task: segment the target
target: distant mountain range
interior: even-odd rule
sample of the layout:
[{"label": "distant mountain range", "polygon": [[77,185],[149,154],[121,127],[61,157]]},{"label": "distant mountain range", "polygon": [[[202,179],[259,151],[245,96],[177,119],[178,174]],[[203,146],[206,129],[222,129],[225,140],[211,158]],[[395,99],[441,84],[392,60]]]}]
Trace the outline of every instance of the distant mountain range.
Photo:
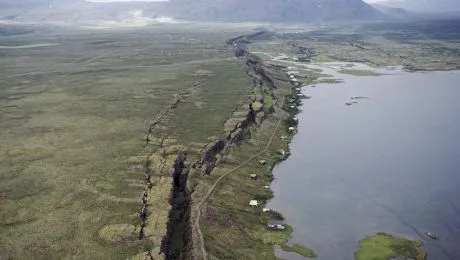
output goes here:
[{"label": "distant mountain range", "polygon": [[432,13],[455,12],[460,12],[460,0],[384,0],[379,2],[379,6],[384,6],[404,9],[410,12],[427,13]]},{"label": "distant mountain range", "polygon": [[166,16],[181,20],[221,21],[244,22],[250,21],[259,22],[317,22],[340,21],[376,20],[385,18],[385,15],[372,6],[360,0],[171,0],[167,2],[128,2],[106,3],[92,3],[82,0],[55,0],[51,9],[48,5],[48,0],[0,0],[0,20],[35,22],[51,22],[84,23],[92,21],[135,21],[153,19]]},{"label": "distant mountain range", "polygon": [[413,14],[409,12],[404,9],[395,7],[392,7],[380,4],[373,4],[374,9],[375,8],[384,14],[390,17],[397,18],[408,18],[412,16]]},{"label": "distant mountain range", "polygon": [[368,20],[382,19],[383,15],[376,9],[360,0],[198,0],[170,0],[165,11],[166,14],[179,19],[192,20],[242,21],[263,21],[286,22],[300,22],[333,21]]}]

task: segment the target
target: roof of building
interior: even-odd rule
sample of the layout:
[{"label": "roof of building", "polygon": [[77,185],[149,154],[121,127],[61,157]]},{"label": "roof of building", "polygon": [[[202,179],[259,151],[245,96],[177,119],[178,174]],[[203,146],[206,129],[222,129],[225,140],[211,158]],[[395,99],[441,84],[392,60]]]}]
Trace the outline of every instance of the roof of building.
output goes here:
[{"label": "roof of building", "polygon": [[257,206],[258,205],[258,201],[256,200],[251,200],[249,203],[249,205],[254,206],[252,205]]}]

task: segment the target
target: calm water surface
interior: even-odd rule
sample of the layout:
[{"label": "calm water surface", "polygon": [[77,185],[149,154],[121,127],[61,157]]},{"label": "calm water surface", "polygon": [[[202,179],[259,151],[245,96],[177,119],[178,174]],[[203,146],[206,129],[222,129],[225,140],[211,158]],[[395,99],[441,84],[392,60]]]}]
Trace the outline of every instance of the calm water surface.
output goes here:
[{"label": "calm water surface", "polygon": [[[274,169],[276,180],[271,184],[276,197],[269,203],[269,207],[280,210],[295,230],[291,241],[311,247],[324,260],[353,259],[353,252],[358,246],[358,241],[364,237],[382,231],[424,241],[430,260],[460,259],[460,72],[405,73],[395,70],[392,75],[375,77],[336,76],[345,80],[339,84],[319,84],[316,88],[304,87],[304,93],[313,97],[305,101],[299,119],[299,130],[290,147],[292,155]],[[422,234],[427,231],[440,235],[440,241],[431,241]],[[368,96],[352,106],[344,105],[354,96]],[[334,70],[326,69],[325,73],[336,74]],[[289,254],[289,259],[296,258]]]}]

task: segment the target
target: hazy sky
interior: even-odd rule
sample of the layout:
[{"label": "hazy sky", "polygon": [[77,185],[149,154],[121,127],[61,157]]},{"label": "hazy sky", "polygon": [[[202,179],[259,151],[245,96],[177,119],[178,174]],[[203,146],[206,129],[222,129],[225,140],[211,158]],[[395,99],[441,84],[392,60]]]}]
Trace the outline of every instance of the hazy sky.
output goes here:
[{"label": "hazy sky", "polygon": [[162,1],[169,1],[167,0],[87,0],[85,1],[94,2],[138,2],[142,1],[145,2]]},{"label": "hazy sky", "polygon": [[87,0],[85,1],[94,2],[138,2],[142,1],[145,2],[162,1],[169,1],[167,0]]},{"label": "hazy sky", "polygon": [[[87,0],[85,1],[96,2],[127,2],[144,1],[144,2],[155,1],[168,1],[166,0]],[[372,3],[386,1],[384,0],[364,0],[365,2]]]}]

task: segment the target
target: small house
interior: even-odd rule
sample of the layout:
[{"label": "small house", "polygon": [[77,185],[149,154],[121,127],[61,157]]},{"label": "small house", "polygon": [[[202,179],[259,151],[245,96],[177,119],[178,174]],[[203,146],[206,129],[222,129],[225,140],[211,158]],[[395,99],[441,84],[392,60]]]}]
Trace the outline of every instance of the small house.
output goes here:
[{"label": "small house", "polygon": [[269,185],[265,185],[264,187],[265,189],[269,189],[271,187]]},{"label": "small house", "polygon": [[284,230],[286,228],[284,224],[281,221],[271,220],[267,223],[267,229],[274,230]]},{"label": "small house", "polygon": [[264,165],[268,162],[266,160],[259,160],[259,165]]},{"label": "small house", "polygon": [[297,117],[293,117],[294,122],[295,121],[298,121],[298,118]]},{"label": "small house", "polygon": [[295,132],[295,127],[289,127],[288,130],[292,132]]},{"label": "small house", "polygon": [[268,208],[263,208],[262,210],[263,212],[267,212],[272,211]]},{"label": "small house", "polygon": [[255,174],[250,174],[250,179],[255,181],[256,179],[257,181],[257,175]]},{"label": "small house", "polygon": [[279,152],[278,153],[284,156],[285,154],[286,156],[286,154],[285,150],[281,149],[277,151]]},{"label": "small house", "polygon": [[280,139],[284,141],[285,141],[289,138],[286,136],[281,136]]},{"label": "small house", "polygon": [[259,205],[258,201],[256,200],[252,200],[249,202],[249,206],[254,207],[258,207]]}]

